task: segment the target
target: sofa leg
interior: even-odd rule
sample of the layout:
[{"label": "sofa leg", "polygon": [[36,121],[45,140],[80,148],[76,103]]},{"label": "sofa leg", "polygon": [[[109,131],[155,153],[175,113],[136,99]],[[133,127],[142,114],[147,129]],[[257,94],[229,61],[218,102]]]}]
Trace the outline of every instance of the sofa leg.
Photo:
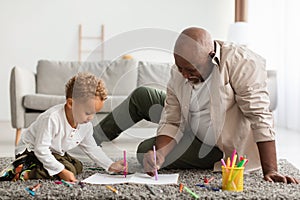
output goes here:
[{"label": "sofa leg", "polygon": [[17,128],[19,129],[16,129],[16,133],[15,144],[17,146],[19,142],[21,135],[21,128]]}]

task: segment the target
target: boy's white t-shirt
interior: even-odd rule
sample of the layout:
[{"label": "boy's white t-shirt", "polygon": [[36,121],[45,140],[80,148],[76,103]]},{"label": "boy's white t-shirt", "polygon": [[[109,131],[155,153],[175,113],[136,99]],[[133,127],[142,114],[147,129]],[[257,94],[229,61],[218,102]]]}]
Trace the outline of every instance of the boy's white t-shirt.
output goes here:
[{"label": "boy's white t-shirt", "polygon": [[16,155],[24,152],[27,147],[27,151],[33,151],[36,157],[43,163],[43,167],[47,170],[50,176],[56,175],[65,168],[63,164],[56,160],[52,153],[52,152],[63,156],[68,151],[78,146],[96,163],[107,171],[110,166],[113,162],[103,151],[101,147],[97,145],[93,137],[93,126],[91,122],[83,124],[79,124],[76,129],[71,127],[67,120],[65,111],[64,104],[59,104],[49,109],[40,115],[28,128],[23,130],[20,141],[15,151]]}]

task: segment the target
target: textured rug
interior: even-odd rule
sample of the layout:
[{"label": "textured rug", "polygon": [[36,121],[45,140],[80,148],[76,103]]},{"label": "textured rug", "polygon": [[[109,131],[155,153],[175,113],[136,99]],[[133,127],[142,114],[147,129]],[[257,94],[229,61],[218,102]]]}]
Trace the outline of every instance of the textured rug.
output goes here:
[{"label": "textured rug", "polygon": [[[221,173],[214,173],[208,170],[162,170],[158,173],[179,173],[178,185],[163,185],[153,186],[154,194],[144,185],[140,184],[117,184],[111,185],[119,191],[117,195],[103,185],[96,185],[86,184],[82,187],[78,184],[73,185],[73,187],[69,187],[57,184],[53,181],[47,180],[41,180],[41,186],[36,192],[35,196],[31,196],[25,189],[38,183],[40,181],[36,180],[10,182],[6,181],[0,182],[0,199],[132,199],[194,199],[188,192],[179,193],[179,183],[183,183],[200,197],[200,199],[300,199],[300,185],[293,184],[273,183],[266,182],[262,178],[262,172],[258,171],[254,173],[244,175],[244,192],[214,191],[194,185],[203,183],[205,177],[214,177],[209,186],[221,188]],[[279,168],[280,172],[300,178],[300,172],[286,160],[279,160]],[[82,180],[97,172],[104,173],[103,170],[96,169],[94,163],[84,162],[84,172],[78,176],[78,180]],[[141,168],[135,159],[131,158],[128,163],[132,163],[128,171],[136,171],[141,172]],[[0,158],[0,169],[2,170],[7,164],[13,160],[12,158]]]}]

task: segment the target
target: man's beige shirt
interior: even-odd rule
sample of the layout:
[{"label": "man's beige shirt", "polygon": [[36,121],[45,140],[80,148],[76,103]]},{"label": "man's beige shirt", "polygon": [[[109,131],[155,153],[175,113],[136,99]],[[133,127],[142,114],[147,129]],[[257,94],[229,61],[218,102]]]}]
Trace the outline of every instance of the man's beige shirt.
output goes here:
[{"label": "man's beige shirt", "polygon": [[[275,133],[273,127],[273,117],[272,113],[269,109],[270,102],[267,87],[267,73],[265,65],[265,60],[260,56],[243,46],[237,46],[231,43],[224,43],[216,40],[216,54],[213,60],[215,67],[219,70],[213,70],[210,91],[210,108],[213,131],[218,140],[216,145],[224,152],[224,158],[230,157],[235,148],[239,155],[246,155],[249,160],[245,170],[254,170],[261,168],[259,154],[256,142],[275,140]],[[167,96],[164,109],[157,133],[159,135],[166,135],[172,137],[178,142],[183,136],[184,129],[188,121],[188,116],[192,87],[180,73],[175,65],[171,68],[171,77],[168,83],[167,92]],[[220,171],[221,162],[216,162],[214,169]]]}]

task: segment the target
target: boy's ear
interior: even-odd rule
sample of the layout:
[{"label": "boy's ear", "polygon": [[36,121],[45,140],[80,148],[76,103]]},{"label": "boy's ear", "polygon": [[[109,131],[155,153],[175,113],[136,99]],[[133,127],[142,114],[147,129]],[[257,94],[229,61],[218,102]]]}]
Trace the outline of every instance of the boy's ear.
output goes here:
[{"label": "boy's ear", "polygon": [[72,109],[73,99],[71,98],[67,98],[66,102],[67,108]]}]

